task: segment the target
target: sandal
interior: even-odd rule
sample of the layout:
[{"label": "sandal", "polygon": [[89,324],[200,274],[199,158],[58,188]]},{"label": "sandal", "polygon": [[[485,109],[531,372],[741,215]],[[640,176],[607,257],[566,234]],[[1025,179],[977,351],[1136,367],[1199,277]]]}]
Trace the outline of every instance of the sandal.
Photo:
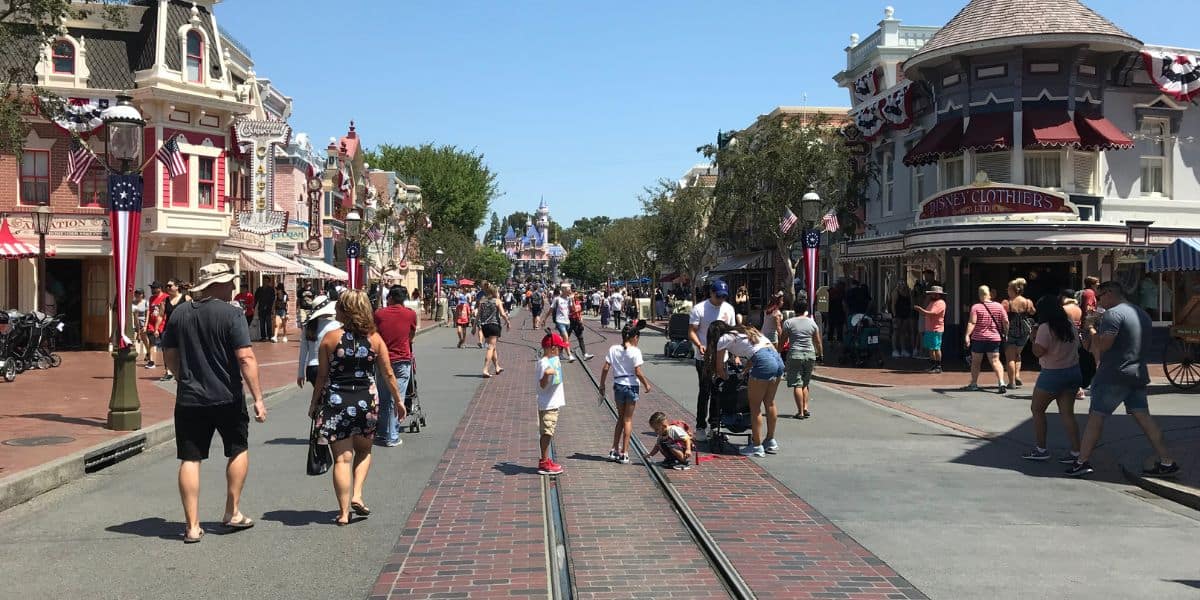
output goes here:
[{"label": "sandal", "polygon": [[503,368],[497,368],[495,372],[495,375],[497,375],[501,374],[504,370]]},{"label": "sandal", "polygon": [[201,529],[199,530],[200,534],[195,537],[189,537],[185,531],[183,539],[185,544],[192,544],[199,543],[202,539],[205,534],[205,530]]},{"label": "sandal", "polygon": [[244,515],[237,515],[241,518],[236,521],[232,518],[222,523],[224,526],[235,530],[242,530],[252,528],[256,522]]},{"label": "sandal", "polygon": [[482,375],[483,378],[487,379],[492,377],[492,375],[486,372],[485,371]]},{"label": "sandal", "polygon": [[371,514],[371,510],[365,505],[361,502],[351,502],[350,506],[354,513],[361,516],[367,516]]}]

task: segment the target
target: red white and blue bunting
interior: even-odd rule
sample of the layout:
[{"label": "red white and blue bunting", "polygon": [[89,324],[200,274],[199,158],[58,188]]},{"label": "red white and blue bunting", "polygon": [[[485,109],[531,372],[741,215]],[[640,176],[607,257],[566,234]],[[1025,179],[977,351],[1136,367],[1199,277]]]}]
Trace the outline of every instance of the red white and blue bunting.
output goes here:
[{"label": "red white and blue bunting", "polygon": [[1182,101],[1187,101],[1196,96],[1200,96],[1200,56],[1181,54],[1164,51],[1143,49],[1142,55],[1147,72],[1153,82],[1162,92]]},{"label": "red white and blue bunting", "polygon": [[[62,100],[62,113],[54,116],[53,122],[59,127],[66,131],[80,135],[89,133],[104,125],[100,115],[115,100],[107,98],[90,98],[72,97]],[[45,99],[44,103],[58,102],[55,100]]]},{"label": "red white and blue bunting", "polygon": [[883,130],[884,124],[884,120],[879,113],[879,102],[870,102],[859,109],[853,114],[853,118],[855,125],[861,133],[864,140],[868,142],[872,142],[879,137]]},{"label": "red white and blue bunting", "polygon": [[912,108],[911,81],[906,81],[886,92],[880,104],[880,113],[889,128],[900,130],[908,128],[912,122]]},{"label": "red white and blue bunting", "polygon": [[876,68],[864,74],[854,81],[853,86],[854,103],[856,104],[874,96],[879,92],[879,84],[880,70]]}]

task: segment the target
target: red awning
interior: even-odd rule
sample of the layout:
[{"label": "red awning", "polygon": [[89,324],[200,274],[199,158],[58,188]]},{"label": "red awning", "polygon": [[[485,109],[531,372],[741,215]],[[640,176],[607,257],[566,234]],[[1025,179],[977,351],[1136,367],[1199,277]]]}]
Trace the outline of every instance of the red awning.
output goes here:
[{"label": "red awning", "polygon": [[1011,111],[972,115],[962,138],[961,150],[991,151],[1008,149],[1012,147],[1012,123],[1013,117]]},{"label": "red awning", "polygon": [[1076,113],[1075,124],[1080,134],[1081,140],[1081,149],[1090,150],[1118,150],[1129,149],[1134,146],[1134,142],[1109,120],[1101,116],[1084,115]]},{"label": "red awning", "polygon": [[1065,109],[1036,109],[1023,111],[1023,126],[1024,138],[1023,143],[1026,148],[1058,148],[1077,145],[1081,142],[1079,132],[1074,123]]},{"label": "red awning", "polygon": [[954,155],[960,152],[960,142],[962,138],[962,118],[955,118],[947,121],[940,122],[923,137],[909,152],[904,159],[904,163],[909,166],[921,165],[934,163],[942,157]]},{"label": "red awning", "polygon": [[[30,244],[17,240],[11,232],[7,219],[0,220],[0,259],[18,259],[36,257],[40,254],[37,245]],[[54,248],[48,245],[46,252],[46,256],[54,256],[55,252]]]}]

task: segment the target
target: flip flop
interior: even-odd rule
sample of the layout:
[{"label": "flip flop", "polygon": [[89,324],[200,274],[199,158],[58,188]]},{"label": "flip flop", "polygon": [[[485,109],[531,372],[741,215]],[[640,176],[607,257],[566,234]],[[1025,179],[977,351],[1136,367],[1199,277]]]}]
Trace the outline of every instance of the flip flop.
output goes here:
[{"label": "flip flop", "polygon": [[498,368],[495,373],[495,375],[498,375],[505,371],[504,370],[503,368]]},{"label": "flip flop", "polygon": [[370,509],[361,502],[352,502],[350,505],[355,514],[362,516],[367,516],[371,514]]},{"label": "flip flop", "polygon": [[192,544],[199,543],[202,539],[205,534],[205,532],[202,528],[199,535],[195,537],[187,537],[186,531],[183,540],[185,544]]},{"label": "flip flop", "polygon": [[242,515],[242,519],[236,522],[232,520],[224,522],[223,525],[231,529],[238,530],[242,530],[251,528],[256,524],[253,520],[246,516]]},{"label": "flip flop", "polygon": [[491,378],[492,376],[492,375],[487,373],[483,373],[482,376],[484,378]]}]

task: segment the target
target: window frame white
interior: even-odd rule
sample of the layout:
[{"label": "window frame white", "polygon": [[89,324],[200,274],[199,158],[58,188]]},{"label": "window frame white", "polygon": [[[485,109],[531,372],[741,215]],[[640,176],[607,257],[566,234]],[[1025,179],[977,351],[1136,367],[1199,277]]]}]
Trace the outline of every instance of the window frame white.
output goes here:
[{"label": "window frame white", "polygon": [[[938,163],[938,177],[939,191],[960,187],[966,183],[966,173],[965,169],[966,163],[966,159],[963,155],[941,158]],[[958,182],[952,185],[948,183],[948,166],[957,163],[958,178]]]},{"label": "window frame white", "polygon": [[[1065,152],[1061,150],[1025,150],[1023,154],[1025,184],[1031,186],[1057,191],[1064,191],[1066,178],[1063,170],[1065,162]],[[1039,175],[1050,172],[1057,172],[1057,185],[1047,185],[1043,182],[1034,181],[1034,173]],[[1045,164],[1039,165],[1039,169],[1031,169],[1031,161],[1045,161],[1049,159],[1057,159],[1057,168],[1051,169],[1045,169]]]},{"label": "window frame white", "polygon": [[[183,44],[183,62],[182,67],[184,78],[187,82],[192,83],[203,84],[205,80],[204,73],[204,54],[206,50],[206,42],[205,37],[199,29],[192,28],[187,31],[184,37]],[[194,36],[200,48],[197,53],[193,54],[190,47],[190,42]],[[196,77],[194,78],[190,75],[191,65],[193,58],[196,62]]]},{"label": "window frame white", "polygon": [[[1139,133],[1144,136],[1149,134],[1161,137],[1161,141],[1151,141],[1150,144],[1160,144],[1158,155],[1139,153],[1139,195],[1143,197],[1164,198],[1171,198],[1171,185],[1170,158],[1173,153],[1169,119],[1155,117],[1145,117],[1139,127]],[[1159,191],[1147,190],[1145,173],[1148,164],[1158,163],[1159,177]],[[1152,127],[1156,132],[1149,131]]]},{"label": "window frame white", "polygon": [[881,209],[883,216],[889,216],[894,214],[895,204],[895,173],[894,156],[891,151],[884,151],[882,155],[882,162],[883,180]]}]

